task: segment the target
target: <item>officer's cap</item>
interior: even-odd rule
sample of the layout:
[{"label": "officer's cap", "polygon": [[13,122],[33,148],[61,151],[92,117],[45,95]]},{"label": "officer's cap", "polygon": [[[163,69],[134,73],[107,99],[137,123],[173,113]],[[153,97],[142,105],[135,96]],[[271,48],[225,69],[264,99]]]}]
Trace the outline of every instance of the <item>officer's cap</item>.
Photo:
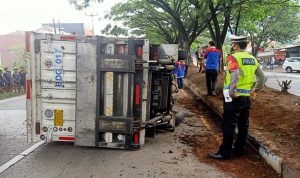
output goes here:
[{"label": "officer's cap", "polygon": [[246,36],[238,36],[232,35],[231,37],[230,35],[231,42],[249,42],[249,39],[248,38],[250,37]]}]

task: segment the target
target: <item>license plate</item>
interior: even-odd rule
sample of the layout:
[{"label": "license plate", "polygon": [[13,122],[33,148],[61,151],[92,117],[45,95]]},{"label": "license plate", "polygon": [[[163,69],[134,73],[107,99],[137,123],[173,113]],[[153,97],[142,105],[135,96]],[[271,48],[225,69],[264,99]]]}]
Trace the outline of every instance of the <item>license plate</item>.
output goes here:
[{"label": "license plate", "polygon": [[107,130],[111,130],[126,131],[126,126],[127,126],[126,122],[113,121],[101,120],[100,120],[99,124],[99,128],[102,129]]},{"label": "license plate", "polygon": [[54,126],[63,126],[63,110],[56,109],[55,111],[54,109]]}]

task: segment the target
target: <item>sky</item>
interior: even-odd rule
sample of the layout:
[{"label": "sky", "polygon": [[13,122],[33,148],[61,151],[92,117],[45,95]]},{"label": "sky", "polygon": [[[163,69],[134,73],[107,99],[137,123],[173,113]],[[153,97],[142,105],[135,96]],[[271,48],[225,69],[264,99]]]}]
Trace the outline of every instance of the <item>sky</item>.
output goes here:
[{"label": "sky", "polygon": [[91,17],[85,15],[87,14],[99,14],[94,19],[95,34],[100,36],[100,31],[109,23],[104,17],[105,13],[108,12],[113,5],[125,0],[106,0],[102,3],[93,5],[93,7],[85,10],[80,11],[76,10],[74,6],[69,4],[69,0],[2,0],[0,8],[0,23],[1,21],[0,35],[2,35],[19,30],[23,30],[23,31],[36,29],[40,27],[42,23],[52,23],[54,18],[55,22],[66,23],[85,23],[85,28],[92,29],[92,22]]}]

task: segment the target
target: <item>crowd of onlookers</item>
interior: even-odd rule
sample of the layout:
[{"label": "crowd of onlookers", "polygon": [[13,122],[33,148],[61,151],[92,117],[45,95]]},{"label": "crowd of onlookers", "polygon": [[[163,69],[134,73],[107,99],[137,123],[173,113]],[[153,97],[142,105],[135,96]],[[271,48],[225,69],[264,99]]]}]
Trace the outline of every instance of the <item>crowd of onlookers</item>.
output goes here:
[{"label": "crowd of onlookers", "polygon": [[12,73],[11,70],[9,68],[5,67],[3,71],[3,69],[0,69],[0,93],[2,93],[6,92],[10,93],[14,92],[15,93],[19,93],[25,91],[26,74],[23,67],[18,68],[14,67]]}]

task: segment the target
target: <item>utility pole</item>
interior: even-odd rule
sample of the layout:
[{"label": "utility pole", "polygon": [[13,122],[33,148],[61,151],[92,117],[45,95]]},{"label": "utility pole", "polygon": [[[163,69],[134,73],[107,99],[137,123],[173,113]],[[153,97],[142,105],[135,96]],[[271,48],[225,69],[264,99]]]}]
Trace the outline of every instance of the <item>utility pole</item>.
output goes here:
[{"label": "utility pole", "polygon": [[61,34],[60,21],[58,21],[58,26],[59,34]]},{"label": "utility pole", "polygon": [[98,16],[98,13],[94,14],[93,13],[89,14],[85,13],[86,16],[90,16],[91,17],[92,25],[92,32],[93,34],[91,35],[94,35],[94,22],[93,18],[94,16]]},{"label": "utility pole", "polygon": [[56,27],[54,17],[53,19],[53,24],[55,35],[56,33]]}]

